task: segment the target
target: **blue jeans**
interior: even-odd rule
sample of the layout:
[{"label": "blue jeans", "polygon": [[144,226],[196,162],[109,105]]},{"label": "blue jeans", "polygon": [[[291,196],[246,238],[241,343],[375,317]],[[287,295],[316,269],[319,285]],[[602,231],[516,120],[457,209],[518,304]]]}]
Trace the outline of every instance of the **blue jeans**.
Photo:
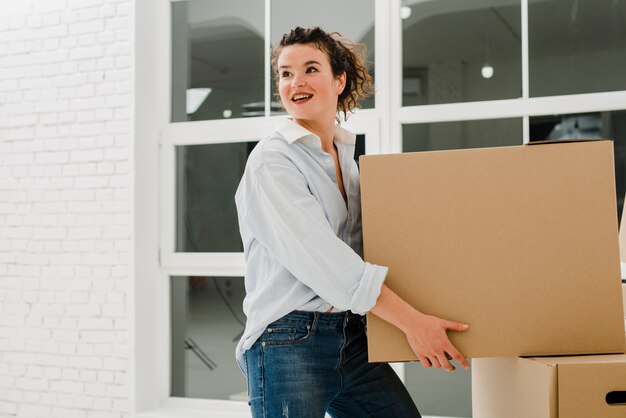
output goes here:
[{"label": "blue jeans", "polygon": [[249,404],[254,418],[323,418],[326,411],[334,418],[383,417],[404,418],[421,417],[407,390],[391,367],[385,363],[368,363],[364,318],[351,313],[326,313],[294,311],[268,326],[262,335],[245,354],[245,365],[248,382]]}]

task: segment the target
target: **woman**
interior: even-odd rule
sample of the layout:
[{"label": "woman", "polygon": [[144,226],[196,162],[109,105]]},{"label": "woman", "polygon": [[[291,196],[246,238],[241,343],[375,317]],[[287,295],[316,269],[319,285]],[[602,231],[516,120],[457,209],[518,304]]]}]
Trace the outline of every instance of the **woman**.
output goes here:
[{"label": "woman", "polygon": [[247,317],[246,328],[237,348],[237,360],[248,380],[249,403],[254,417],[323,417],[326,411],[334,417],[420,417],[419,413],[405,388],[389,365],[368,363],[363,313],[371,312],[401,329],[423,366],[454,370],[450,357],[467,369],[468,362],[449,341],[446,330],[464,331],[468,326],[423,314],[410,306],[384,284],[388,268],[363,262],[358,168],[353,160],[355,135],[338,126],[340,110],[346,116],[370,90],[371,81],[358,46],[318,28],[298,28],[285,35],[273,52],[273,66],[276,72],[278,91],[283,105],[290,116],[273,134],[261,141],[250,155],[236,197],[240,228],[247,262],[245,310]]}]

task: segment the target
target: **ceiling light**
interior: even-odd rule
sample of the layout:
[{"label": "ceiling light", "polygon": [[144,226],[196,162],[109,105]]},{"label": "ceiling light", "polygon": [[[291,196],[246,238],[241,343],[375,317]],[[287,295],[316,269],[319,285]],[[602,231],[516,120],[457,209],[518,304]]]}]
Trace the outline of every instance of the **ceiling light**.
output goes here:
[{"label": "ceiling light", "polygon": [[490,79],[493,75],[494,73],[494,69],[490,64],[486,63],[485,63],[481,69],[481,73],[482,77],[486,79]]},{"label": "ceiling light", "polygon": [[412,12],[412,11],[411,7],[407,6],[402,6],[400,10],[400,14],[402,19],[407,19],[411,16]]},{"label": "ceiling light", "polygon": [[202,104],[206,99],[213,89],[210,88],[192,88],[186,90],[186,111],[187,115],[195,113]]}]

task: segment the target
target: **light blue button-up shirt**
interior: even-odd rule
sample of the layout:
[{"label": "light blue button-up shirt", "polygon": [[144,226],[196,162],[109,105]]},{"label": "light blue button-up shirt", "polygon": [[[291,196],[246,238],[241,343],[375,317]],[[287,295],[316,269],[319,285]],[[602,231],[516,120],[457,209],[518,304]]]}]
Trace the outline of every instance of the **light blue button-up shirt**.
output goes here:
[{"label": "light blue button-up shirt", "polygon": [[348,202],[347,206],[338,188],[333,157],[322,150],[320,138],[291,120],[285,120],[272,135],[260,141],[250,155],[235,197],[246,262],[244,312],[247,317],[246,328],[236,350],[238,360],[251,347],[269,324],[294,310],[326,311],[332,307],[336,310],[364,314],[374,306],[387,273],[387,267],[370,264],[362,259],[361,213],[359,172],[354,159],[355,135],[339,126],[335,130],[335,141]]}]

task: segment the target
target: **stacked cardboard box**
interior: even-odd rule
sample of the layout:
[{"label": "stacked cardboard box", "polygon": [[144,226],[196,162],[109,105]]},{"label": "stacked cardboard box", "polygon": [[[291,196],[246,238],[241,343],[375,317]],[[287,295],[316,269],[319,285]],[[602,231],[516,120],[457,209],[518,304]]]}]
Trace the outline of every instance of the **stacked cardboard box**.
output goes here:
[{"label": "stacked cardboard box", "polygon": [[[503,357],[514,364],[505,370],[523,374],[527,363],[529,368],[559,367],[560,363],[514,358],[520,356],[550,356],[623,353],[625,344],[623,305],[621,288],[612,140],[547,143],[510,147],[368,156],[360,157],[365,260],[390,267],[386,284],[422,312],[471,324],[467,333],[450,333],[451,340],[465,356],[474,358]],[[411,361],[416,359],[401,331],[372,315],[368,315],[369,361]],[[514,375],[505,374],[486,378],[490,381],[510,380],[515,390],[523,390],[524,380]],[[490,415],[475,409],[475,418],[510,418],[512,413]],[[491,397],[487,389],[487,404],[509,402]],[[565,416],[528,413],[533,418]],[[553,381],[544,384],[546,390],[553,388]],[[479,368],[473,360],[474,376]],[[626,383],[626,374],[617,372]]]},{"label": "stacked cardboard box", "polygon": [[615,355],[536,358],[503,358],[473,359],[472,364],[472,401],[473,417],[479,418],[626,418],[626,354]]}]

